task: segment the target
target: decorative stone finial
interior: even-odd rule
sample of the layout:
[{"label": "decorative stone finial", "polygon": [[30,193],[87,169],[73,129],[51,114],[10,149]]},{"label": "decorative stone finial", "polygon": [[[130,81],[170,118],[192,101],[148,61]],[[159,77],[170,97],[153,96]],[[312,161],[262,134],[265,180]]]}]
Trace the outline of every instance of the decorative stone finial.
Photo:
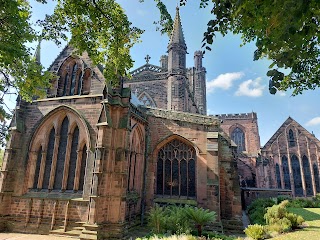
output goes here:
[{"label": "decorative stone finial", "polygon": [[147,54],[145,58],[146,62],[146,64],[149,64],[149,60],[152,58]]}]

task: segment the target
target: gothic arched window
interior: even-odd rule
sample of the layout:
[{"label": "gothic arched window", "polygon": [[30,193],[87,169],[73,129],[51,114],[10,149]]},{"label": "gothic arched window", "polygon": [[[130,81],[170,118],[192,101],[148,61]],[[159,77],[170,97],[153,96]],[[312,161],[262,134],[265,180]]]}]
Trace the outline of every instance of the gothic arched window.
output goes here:
[{"label": "gothic arched window", "polygon": [[141,94],[138,99],[142,102],[144,106],[156,107],[156,105],[153,100],[149,95],[144,92],[144,93]]},{"label": "gothic arched window", "polygon": [[171,141],[161,148],[158,153],[157,168],[157,185],[156,189],[158,195],[180,196],[191,197],[195,197],[196,193],[195,185],[196,177],[195,175],[196,169],[195,165],[196,157],[195,149],[181,141],[175,139]]},{"label": "gothic arched window", "polygon": [[281,180],[280,169],[278,162],[276,165],[276,174],[277,182],[277,186],[280,190],[282,188],[281,184]]},{"label": "gothic arched window", "polygon": [[294,133],[292,129],[290,129],[288,133],[288,139],[289,147],[294,147],[295,145],[295,140]]},{"label": "gothic arched window", "polygon": [[[36,142],[42,141],[47,144],[39,148],[37,155],[37,160],[30,156],[30,161],[35,162],[29,166],[35,166],[33,178],[29,177],[28,186],[30,188],[36,189],[61,190],[75,190],[73,191],[83,190],[84,178],[87,155],[87,149],[86,144],[82,144],[82,149],[79,149],[79,141],[84,142],[84,135],[80,135],[80,131],[77,123],[71,122],[70,123],[68,115],[61,120],[54,120],[52,116],[48,121],[53,122],[60,122],[57,128],[60,129],[57,134],[54,127],[52,127],[48,136],[44,133],[48,132],[44,123],[39,129],[40,133],[35,135]],[[46,156],[44,161],[41,160],[42,156]],[[75,126],[71,128],[68,126]],[[59,114],[58,116],[55,118],[59,118]]]},{"label": "gothic arched window", "polygon": [[60,76],[58,84],[57,96],[67,96],[87,94],[90,92],[90,88],[91,82],[90,80],[91,76],[91,71],[89,68],[83,69],[83,63],[80,59],[76,59],[69,56],[61,66],[57,75]]},{"label": "gothic arched window", "polygon": [[231,136],[231,138],[235,143],[237,146],[237,151],[240,152],[244,151],[246,150],[245,143],[245,135],[243,131],[243,130],[238,127],[237,127],[232,131]]},{"label": "gothic arched window", "polygon": [[314,177],[315,179],[316,192],[319,193],[320,191],[319,175],[319,171],[316,163],[314,163],[313,166]]},{"label": "gothic arched window", "polygon": [[298,159],[296,155],[292,155],[291,160],[292,171],[294,182],[295,192],[295,196],[302,196],[303,194],[302,182],[300,168],[300,164]]},{"label": "gothic arched window", "polygon": [[286,156],[283,156],[282,159],[282,165],[284,180],[285,185],[285,189],[291,189],[290,173],[289,170],[288,160]]},{"label": "gothic arched window", "polygon": [[305,156],[303,156],[302,161],[303,165],[303,169],[305,182],[306,188],[306,192],[308,196],[312,196],[313,194],[312,180],[310,168],[309,161],[307,157]]}]

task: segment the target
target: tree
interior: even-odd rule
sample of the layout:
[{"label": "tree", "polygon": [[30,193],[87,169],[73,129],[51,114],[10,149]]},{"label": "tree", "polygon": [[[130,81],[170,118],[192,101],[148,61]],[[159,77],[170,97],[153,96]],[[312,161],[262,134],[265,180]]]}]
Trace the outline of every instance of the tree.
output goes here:
[{"label": "tree", "polygon": [[207,224],[214,222],[216,219],[216,213],[207,209],[200,208],[194,207],[190,207],[186,209],[187,216],[189,217],[191,221],[193,221],[198,231],[198,236],[201,236],[202,234],[202,227]]},{"label": "tree", "polygon": [[[230,32],[234,34],[240,34],[244,45],[249,42],[255,41],[257,49],[254,52],[253,60],[258,60],[266,57],[272,61],[267,74],[270,78],[270,82],[269,87],[270,93],[275,94],[277,90],[282,90],[293,89],[293,95],[301,94],[305,89],[314,89],[320,85],[320,1],[316,0],[284,0],[280,1],[266,0],[199,0],[200,8],[209,8],[214,18],[207,23],[207,30],[204,34],[203,45],[204,50],[211,50],[211,46],[217,33],[221,33],[223,36]],[[170,21],[166,9],[165,4],[157,4],[158,8],[166,21],[159,21],[160,28],[163,32],[170,31],[166,23]],[[188,0],[180,0],[180,5],[186,5]],[[158,3],[162,0],[153,0]]]},{"label": "tree", "polygon": [[[50,80],[53,76],[50,72],[44,71],[43,67],[37,59],[32,53],[34,49],[28,46],[39,39],[52,40],[59,45],[62,39],[67,40],[67,34],[71,33],[72,37],[69,43],[77,50],[77,54],[87,51],[90,57],[95,65],[99,64],[103,66],[105,79],[109,81],[113,86],[119,86],[121,78],[129,75],[129,69],[134,65],[130,55],[130,48],[137,42],[142,31],[132,26],[120,5],[114,0],[57,0],[55,9],[53,15],[47,15],[45,19],[38,21],[38,26],[42,26],[43,32],[36,32],[35,26],[30,23],[31,11],[31,7],[28,0],[8,0],[2,2],[0,6],[0,119],[1,123],[11,116],[4,110],[4,96],[11,93],[13,87],[25,101],[31,101],[34,96],[42,97],[46,95],[46,90],[50,85]],[[47,0],[35,0],[38,2],[45,4]]]}]

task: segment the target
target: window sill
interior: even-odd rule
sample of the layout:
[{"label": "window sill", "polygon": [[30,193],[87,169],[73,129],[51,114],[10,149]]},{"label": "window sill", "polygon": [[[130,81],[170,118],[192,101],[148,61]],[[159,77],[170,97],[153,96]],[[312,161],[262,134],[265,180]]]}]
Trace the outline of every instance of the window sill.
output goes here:
[{"label": "window sill", "polygon": [[74,200],[82,198],[83,192],[81,191],[76,192],[70,191],[65,191],[63,192],[55,190],[49,191],[45,189],[39,191],[35,189],[30,189],[29,192],[28,192],[21,197],[26,198],[30,198],[47,199],[66,200]]},{"label": "window sill", "polygon": [[180,199],[177,195],[177,197],[163,196],[157,196],[154,198],[154,202],[156,203],[163,204],[182,204],[194,206],[197,206],[197,202],[195,196],[194,198],[180,197]]}]

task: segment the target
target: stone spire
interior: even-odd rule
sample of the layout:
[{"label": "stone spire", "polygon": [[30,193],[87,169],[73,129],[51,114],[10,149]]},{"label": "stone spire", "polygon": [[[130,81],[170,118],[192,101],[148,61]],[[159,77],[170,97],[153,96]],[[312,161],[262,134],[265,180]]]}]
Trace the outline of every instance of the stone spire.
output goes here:
[{"label": "stone spire", "polygon": [[185,71],[186,67],[186,61],[187,47],[185,42],[184,35],[182,30],[182,26],[179,12],[179,8],[177,6],[176,11],[176,15],[174,21],[173,28],[168,46],[167,48],[168,52],[168,71],[170,72],[174,72],[174,71],[179,69],[180,72],[180,70]]},{"label": "stone spire", "polygon": [[179,11],[179,7],[176,7],[176,15],[174,21],[173,28],[170,39],[169,44],[169,46],[173,44],[179,44],[186,48],[186,45],[182,28],[180,16]]},{"label": "stone spire", "polygon": [[39,40],[35,53],[35,54],[34,56],[36,61],[40,66],[41,62],[40,56],[41,50],[41,43],[42,39],[40,37]]}]

